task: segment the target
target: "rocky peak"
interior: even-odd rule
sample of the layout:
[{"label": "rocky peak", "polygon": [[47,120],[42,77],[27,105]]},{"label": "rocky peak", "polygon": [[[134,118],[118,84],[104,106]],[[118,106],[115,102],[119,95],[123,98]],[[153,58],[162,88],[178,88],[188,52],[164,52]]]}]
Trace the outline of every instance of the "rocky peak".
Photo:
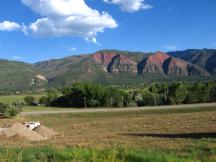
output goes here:
[{"label": "rocky peak", "polygon": [[172,57],[169,55],[165,53],[161,52],[158,52],[146,58],[138,64],[138,74],[147,73],[158,73],[168,75],[172,74],[173,75],[180,75],[184,76],[189,75],[200,75],[204,76],[209,75],[207,71],[202,68],[190,63],[183,60]]},{"label": "rocky peak", "polygon": [[152,73],[164,73],[163,67],[164,61],[168,59],[169,57],[170,59],[170,56],[162,52],[157,52],[153,55],[150,55],[150,56],[146,58],[138,64],[138,74],[142,74],[143,72]]},{"label": "rocky peak", "polygon": [[166,59],[170,58],[171,57],[167,54],[159,51],[160,52],[158,52],[155,54],[148,57],[148,61],[150,61],[159,64],[157,65],[162,65]]},{"label": "rocky peak", "polygon": [[94,61],[102,66],[102,69],[110,73],[128,72],[137,73],[137,63],[126,56],[127,55],[111,52],[98,52],[93,55],[93,57]]},{"label": "rocky peak", "polygon": [[96,53],[93,55],[93,59],[98,63],[105,65],[108,65],[111,61],[114,56],[116,56],[116,54],[114,53],[107,52],[101,53],[97,52],[99,53]]}]

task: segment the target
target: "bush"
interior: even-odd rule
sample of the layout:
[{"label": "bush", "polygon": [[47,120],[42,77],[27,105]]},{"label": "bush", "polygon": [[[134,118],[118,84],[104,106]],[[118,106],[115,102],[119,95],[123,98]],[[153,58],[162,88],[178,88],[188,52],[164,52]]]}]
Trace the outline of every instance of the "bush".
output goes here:
[{"label": "bush", "polygon": [[157,106],[157,100],[155,95],[149,92],[145,92],[142,94],[143,100],[143,106]]},{"label": "bush", "polygon": [[24,99],[25,104],[33,106],[31,105],[34,105],[35,101],[35,98],[32,96],[26,96]]},{"label": "bush", "polygon": [[49,100],[47,96],[43,96],[39,99],[39,103],[42,105],[49,105]]},{"label": "bush", "polygon": [[22,105],[23,104],[19,103],[15,102],[17,103],[8,104],[4,104],[0,103],[0,114],[4,117],[8,118],[17,116],[21,111]]}]

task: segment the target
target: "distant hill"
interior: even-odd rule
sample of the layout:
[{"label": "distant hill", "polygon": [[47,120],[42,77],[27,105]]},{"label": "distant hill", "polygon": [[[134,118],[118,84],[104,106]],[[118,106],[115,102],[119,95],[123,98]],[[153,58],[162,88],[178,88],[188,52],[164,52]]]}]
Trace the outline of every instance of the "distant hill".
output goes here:
[{"label": "distant hill", "polygon": [[181,80],[193,80],[201,78],[208,78],[209,74],[204,68],[189,62],[182,59],[176,58],[162,52],[152,53],[131,52],[114,50],[103,50],[97,52],[93,54],[85,55],[73,56],[55,60],[52,60],[36,63],[34,67],[36,70],[42,72],[46,77],[49,81],[49,86],[59,87],[71,84],[78,81],[87,81],[99,83],[103,84],[116,85],[141,84],[145,82],[160,81],[162,80],[165,81],[173,80],[177,78]]},{"label": "distant hill", "polygon": [[212,49],[205,49],[199,50],[195,49],[191,49],[189,50],[174,52],[173,52],[168,53],[173,56],[187,61],[202,67],[206,69],[209,73],[214,74],[216,74],[216,50]]},{"label": "distant hill", "polygon": [[39,73],[36,72],[32,65],[26,63],[13,61],[3,60],[1,58],[0,63],[0,93],[6,91],[13,91],[15,90],[19,91],[33,89],[37,87],[43,87],[46,85],[47,81],[44,76],[43,76]]},{"label": "distant hill", "polygon": [[0,61],[0,81],[1,85],[0,90],[14,89],[18,90],[27,89],[39,89],[44,87],[48,84],[49,87],[62,87],[70,85],[76,82],[93,82],[110,85],[140,85],[146,83],[165,81],[182,80],[208,80],[216,78],[214,74],[216,73],[216,66],[215,62],[216,56],[216,50],[210,50],[205,49],[201,50],[190,50],[165,53],[161,52],[151,53],[133,52],[113,50],[103,50],[90,54],[72,56],[60,59],[56,59],[44,61],[33,64],[3,60]]},{"label": "distant hill", "polygon": [[[125,52],[110,50],[111,51],[105,50],[103,51],[99,51],[94,54],[74,56],[68,57],[62,59],[52,60],[36,63],[34,67],[36,70],[42,72],[46,76],[49,81],[49,86],[60,87],[74,83],[79,81],[81,82],[86,81],[112,85],[113,84],[121,84],[142,83],[143,81],[142,77],[136,75],[136,73],[132,73],[128,71],[133,67],[136,71],[136,59],[140,59],[144,57],[145,53]],[[127,59],[128,62],[129,60],[128,56],[132,56],[130,58],[134,63],[133,65],[125,65],[128,63],[123,59]],[[127,68],[126,66],[131,66]]]}]

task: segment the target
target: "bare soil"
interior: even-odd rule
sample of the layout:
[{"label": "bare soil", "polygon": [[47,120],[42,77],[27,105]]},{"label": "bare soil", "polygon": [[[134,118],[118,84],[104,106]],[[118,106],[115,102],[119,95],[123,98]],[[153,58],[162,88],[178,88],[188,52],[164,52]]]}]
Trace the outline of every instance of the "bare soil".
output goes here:
[{"label": "bare soil", "polygon": [[50,129],[43,125],[41,125],[35,129],[34,128],[34,132],[36,132],[36,133],[41,135],[41,136],[46,138],[50,138],[58,134],[54,131],[55,130]]},{"label": "bare soil", "polygon": [[37,128],[33,130],[32,130],[28,128],[24,125],[18,122],[14,122],[9,128],[4,129],[0,131],[0,139],[16,140],[21,141],[25,140],[30,141],[41,141],[46,140],[52,137],[57,134],[56,132],[51,129],[48,128],[42,125]]},{"label": "bare soil", "polygon": [[45,138],[39,134],[26,127],[26,126],[20,123],[17,122],[15,123],[9,128],[3,131],[5,135],[5,136],[10,137],[19,136],[17,137],[22,137],[27,140],[32,141],[39,141],[47,139]]}]

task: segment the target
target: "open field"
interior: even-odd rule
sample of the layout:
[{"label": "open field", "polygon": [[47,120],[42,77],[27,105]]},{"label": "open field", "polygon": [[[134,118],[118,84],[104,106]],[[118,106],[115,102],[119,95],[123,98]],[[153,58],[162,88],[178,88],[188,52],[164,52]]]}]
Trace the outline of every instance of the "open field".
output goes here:
[{"label": "open field", "polygon": [[46,107],[41,106],[37,107],[29,106],[25,106],[21,115],[25,116],[28,115],[38,115],[53,114],[57,114],[76,113],[88,113],[107,112],[113,112],[132,111],[151,110],[168,110],[183,109],[183,110],[188,108],[189,109],[197,109],[205,107],[207,108],[216,107],[216,103],[201,103],[197,104],[192,104],[174,105],[156,106],[135,107],[129,107],[111,108],[104,107],[90,108],[69,108],[51,107]]},{"label": "open field", "polygon": [[49,141],[36,143],[27,142],[22,140],[11,140],[7,141],[1,139],[0,146],[30,146],[51,145],[61,147],[69,146],[72,147],[76,146],[83,147],[101,148],[102,147],[116,145],[146,149],[154,149],[158,148],[163,149],[178,149],[196,146],[202,144],[210,148],[212,147],[216,147],[216,108],[200,108],[198,109],[165,110],[153,110],[126,112],[87,113],[77,114],[58,114],[34,116],[22,116],[15,119],[1,119],[0,127],[6,127],[15,121],[39,121],[45,125],[52,128],[60,134],[57,137]]},{"label": "open field", "polygon": [[21,152],[24,159],[35,158],[53,158],[53,160],[66,161],[72,159],[83,161],[94,161],[95,157],[99,161],[146,161],[180,161],[178,162],[210,161],[214,162],[216,159],[216,107],[202,107],[198,108],[193,108],[154,110],[143,110],[112,112],[99,112],[58,114],[54,114],[27,116],[20,116],[15,119],[0,119],[0,127],[7,127],[15,121],[25,122],[23,121],[40,121],[42,124],[52,128],[60,134],[50,140],[41,142],[29,142],[17,137],[12,138],[8,140],[3,137],[0,138],[0,147],[5,148],[0,150],[1,157],[6,154],[11,157],[10,161],[19,157]]},{"label": "open field", "polygon": [[[0,96],[0,103],[11,104],[9,103],[18,102],[23,103],[24,101],[24,97],[28,96],[29,95],[9,95],[7,96]],[[25,112],[38,111],[58,110],[65,110],[62,108],[58,108],[43,106],[31,106],[25,105],[22,110]],[[37,101],[42,95],[30,95],[30,96],[34,96]]]},{"label": "open field", "polygon": [[[20,102],[24,102],[24,97],[28,96],[30,95],[9,95],[7,96],[0,96],[0,102],[3,103],[10,104],[8,103],[17,102],[15,101]],[[33,96],[37,99],[38,99],[43,95],[31,95]]]}]

